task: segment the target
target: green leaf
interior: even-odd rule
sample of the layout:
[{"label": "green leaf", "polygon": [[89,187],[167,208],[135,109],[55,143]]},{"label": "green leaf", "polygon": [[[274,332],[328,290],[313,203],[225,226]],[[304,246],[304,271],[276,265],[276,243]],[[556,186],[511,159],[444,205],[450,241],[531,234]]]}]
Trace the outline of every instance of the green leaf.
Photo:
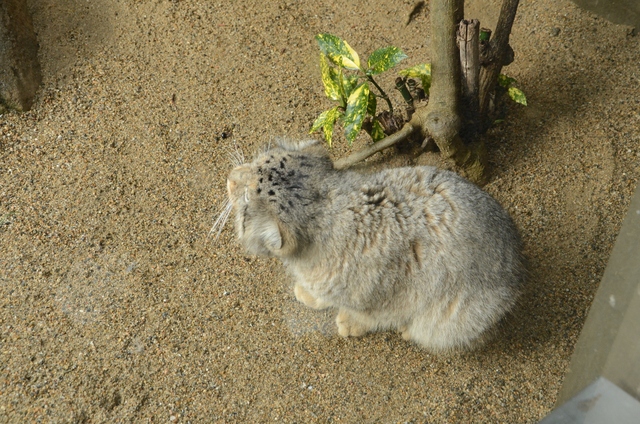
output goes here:
[{"label": "green leaf", "polygon": [[330,67],[325,55],[321,53],[320,56],[320,63],[322,79],[325,95],[329,98],[333,100],[341,100],[340,86],[339,82],[340,80],[334,68]]},{"label": "green leaf", "polygon": [[367,83],[363,83],[350,94],[347,103],[347,107],[343,121],[343,125],[345,130],[345,136],[349,144],[352,144],[360,130],[361,130],[362,124],[366,115],[370,90]]},{"label": "green leaf", "polygon": [[426,76],[421,76],[421,81],[422,87],[424,91],[426,96],[429,96],[431,83],[431,76],[428,76],[424,75]]},{"label": "green leaf", "polygon": [[512,84],[516,82],[516,80],[501,73],[498,77],[498,84],[503,87],[506,88],[510,87]]},{"label": "green leaf", "polygon": [[386,135],[382,126],[378,120],[374,118],[373,122],[372,129],[370,134],[374,142],[376,142],[386,137]]},{"label": "green leaf", "polygon": [[421,64],[413,67],[409,68],[399,71],[400,75],[407,77],[415,78],[423,76],[431,76],[431,64]]},{"label": "green leaf", "polygon": [[340,71],[340,77],[342,82],[342,86],[344,98],[345,102],[351,94],[358,84],[358,79],[357,75],[346,75]]},{"label": "green leaf", "polygon": [[392,46],[380,49],[373,52],[368,59],[368,68],[367,75],[375,75],[383,72],[395,66],[400,62],[408,57],[401,50],[396,47]]},{"label": "green leaf", "polygon": [[335,65],[351,70],[360,70],[360,60],[358,54],[349,46],[347,42],[334,35],[324,33],[322,34],[318,34],[315,38],[318,43],[320,49]]},{"label": "green leaf", "polygon": [[312,133],[322,128],[324,133],[325,138],[330,147],[332,144],[332,137],[335,124],[336,120],[341,117],[342,113],[339,108],[339,106],[335,106],[334,108],[328,110],[321,113],[313,124],[311,130],[308,132]]},{"label": "green leaf", "polygon": [[333,109],[331,109],[321,113],[316,119],[312,125],[312,126],[309,132],[310,134],[315,132],[325,125],[326,120],[327,122],[327,117],[331,111]]},{"label": "green leaf", "polygon": [[429,95],[430,88],[431,82],[431,64],[421,64],[410,68],[406,69],[400,71],[399,74],[405,77],[412,78],[420,78],[422,85],[424,91],[426,95]]},{"label": "green leaf", "polygon": [[515,87],[509,87],[508,89],[508,93],[509,97],[517,103],[527,106],[527,102],[525,94],[519,89]]},{"label": "green leaf", "polygon": [[335,123],[343,114],[338,107],[333,107],[335,108],[331,109],[328,117],[323,127],[325,139],[331,148],[332,144],[332,137]]},{"label": "green leaf", "polygon": [[369,96],[367,108],[367,114],[373,116],[375,116],[377,105],[377,99],[374,93],[370,91]]}]

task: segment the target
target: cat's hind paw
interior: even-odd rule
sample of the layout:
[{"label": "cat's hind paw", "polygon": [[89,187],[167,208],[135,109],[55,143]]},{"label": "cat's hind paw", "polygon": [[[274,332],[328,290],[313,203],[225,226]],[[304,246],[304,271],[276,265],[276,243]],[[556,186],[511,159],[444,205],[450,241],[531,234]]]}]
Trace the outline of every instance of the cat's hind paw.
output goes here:
[{"label": "cat's hind paw", "polygon": [[336,318],[336,323],[338,328],[338,332],[341,336],[346,337],[352,336],[353,337],[359,337],[363,335],[369,331],[368,327],[355,319],[351,314],[344,310],[340,310]]}]

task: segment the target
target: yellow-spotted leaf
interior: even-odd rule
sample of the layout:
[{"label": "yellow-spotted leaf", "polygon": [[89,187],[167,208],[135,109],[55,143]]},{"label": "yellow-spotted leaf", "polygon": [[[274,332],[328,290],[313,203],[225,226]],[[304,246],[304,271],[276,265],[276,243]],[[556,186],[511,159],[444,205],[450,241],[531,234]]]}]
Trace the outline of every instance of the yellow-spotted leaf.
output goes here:
[{"label": "yellow-spotted leaf", "polygon": [[330,66],[325,55],[321,53],[320,56],[320,63],[322,79],[325,95],[329,98],[333,100],[340,100],[342,96],[340,92],[341,90],[340,84],[340,80],[335,69]]},{"label": "yellow-spotted leaf", "polygon": [[410,77],[415,78],[423,76],[431,76],[431,64],[421,64],[410,68],[399,71],[399,74],[406,77]]},{"label": "yellow-spotted leaf", "polygon": [[375,116],[377,107],[377,99],[374,93],[370,91],[369,96],[367,110],[367,114],[373,116]]},{"label": "yellow-spotted leaf", "polygon": [[[349,56],[346,57],[347,63],[342,65],[347,69],[356,70],[360,69],[360,61],[358,53],[345,41],[343,41],[345,47],[349,53]],[[345,60],[344,58],[343,61]]]},{"label": "yellow-spotted leaf", "polygon": [[335,65],[351,70],[360,70],[360,60],[356,51],[349,46],[347,42],[334,35],[323,33],[324,34],[319,34],[315,37],[320,49]]},{"label": "yellow-spotted leaf", "polygon": [[340,76],[342,83],[342,87],[345,101],[346,101],[358,84],[358,79],[357,75],[348,75],[341,72]]},{"label": "yellow-spotted leaf", "polygon": [[401,61],[407,58],[408,56],[404,54],[401,50],[396,47],[392,46],[380,49],[373,52],[368,59],[368,66],[367,75],[373,75],[381,73],[395,66]]},{"label": "yellow-spotted leaf", "polygon": [[332,137],[334,129],[335,123],[343,114],[338,107],[335,107],[330,110],[326,120],[323,126],[323,130],[325,139],[330,147],[332,146]]},{"label": "yellow-spotted leaf", "polygon": [[341,116],[341,112],[338,106],[333,108],[326,111],[322,112],[314,122],[309,132],[312,133],[317,131],[322,127],[327,142],[331,145],[334,126],[337,119]]},{"label": "yellow-spotted leaf", "polygon": [[310,134],[315,132],[325,125],[323,124],[326,122],[327,118],[328,115],[331,110],[327,110],[327,111],[322,112],[314,122],[309,132]]},{"label": "yellow-spotted leaf", "polygon": [[343,124],[345,132],[345,136],[349,144],[353,142],[361,129],[364,119],[367,113],[367,109],[369,97],[369,88],[367,84],[363,83],[352,92],[348,99]]},{"label": "yellow-spotted leaf", "polygon": [[509,87],[508,89],[508,93],[509,97],[517,103],[527,106],[527,102],[525,94],[519,89],[515,87]]},{"label": "yellow-spotted leaf", "polygon": [[424,91],[427,96],[429,93],[431,82],[431,64],[421,64],[410,68],[406,69],[400,71],[399,74],[405,77],[412,78],[420,78],[422,85]]},{"label": "yellow-spotted leaf", "polygon": [[516,80],[501,73],[498,77],[498,83],[501,87],[507,88],[517,81]]},{"label": "yellow-spotted leaf", "polygon": [[385,134],[382,126],[378,120],[374,118],[372,128],[370,135],[372,138],[374,142],[376,142],[386,137],[386,134]]}]

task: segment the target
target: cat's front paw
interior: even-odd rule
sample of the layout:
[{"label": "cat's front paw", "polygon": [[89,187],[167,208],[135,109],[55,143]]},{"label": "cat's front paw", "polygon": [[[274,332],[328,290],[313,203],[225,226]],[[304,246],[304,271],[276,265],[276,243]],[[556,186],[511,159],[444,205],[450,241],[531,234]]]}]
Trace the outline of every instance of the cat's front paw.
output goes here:
[{"label": "cat's front paw", "polygon": [[368,327],[355,319],[351,314],[344,310],[340,310],[336,318],[336,323],[338,328],[338,332],[341,336],[346,337],[352,336],[353,337],[359,337],[363,335],[369,331]]},{"label": "cat's front paw", "polygon": [[313,296],[300,285],[296,284],[294,287],[294,293],[297,300],[309,307],[319,310],[328,308],[331,305],[323,300],[314,298]]},{"label": "cat's front paw", "polygon": [[407,325],[405,325],[398,328],[399,333],[400,332],[403,339],[408,341],[412,340],[412,336],[409,330],[409,326]]}]

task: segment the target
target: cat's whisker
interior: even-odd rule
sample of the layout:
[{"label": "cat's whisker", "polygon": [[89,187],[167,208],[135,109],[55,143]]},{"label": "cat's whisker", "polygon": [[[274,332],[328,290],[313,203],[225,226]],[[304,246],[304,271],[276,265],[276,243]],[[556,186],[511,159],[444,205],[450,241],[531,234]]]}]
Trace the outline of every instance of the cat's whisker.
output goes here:
[{"label": "cat's whisker", "polygon": [[242,155],[237,149],[237,146],[236,149],[230,152],[233,158],[233,163],[235,166],[239,166],[243,164],[244,163],[244,159]]},{"label": "cat's whisker", "polygon": [[244,157],[242,153],[238,150],[237,146],[235,146],[235,150],[231,150],[230,148],[226,148],[226,152],[229,162],[235,167],[242,165],[244,162]]},{"label": "cat's whisker", "polygon": [[217,241],[227,221],[232,210],[232,204],[230,200],[226,199],[221,208],[217,218],[213,225],[208,234],[209,238],[217,229],[217,232],[214,238],[214,242]]},{"label": "cat's whisker", "polygon": [[236,156],[239,160],[240,163],[238,164],[240,165],[245,163],[245,157],[243,152],[239,149],[237,144],[234,144],[234,145]]}]

